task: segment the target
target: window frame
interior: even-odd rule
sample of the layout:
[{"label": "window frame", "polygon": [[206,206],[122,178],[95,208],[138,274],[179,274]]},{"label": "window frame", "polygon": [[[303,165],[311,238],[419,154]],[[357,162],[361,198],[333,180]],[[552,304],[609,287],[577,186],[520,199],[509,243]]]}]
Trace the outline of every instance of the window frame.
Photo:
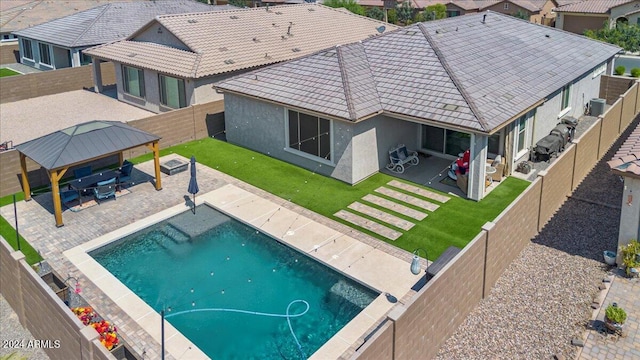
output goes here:
[{"label": "window frame", "polygon": [[[525,155],[528,152],[530,139],[530,119],[533,119],[535,115],[534,110],[532,110],[521,116],[514,122],[514,140],[513,142],[514,146],[513,148],[514,160],[518,159]],[[523,141],[521,141],[520,135],[523,134]],[[521,128],[521,124],[523,125]]]},{"label": "window frame", "polygon": [[[122,72],[123,92],[128,95],[138,98],[145,99],[146,97],[146,91],[144,77],[144,69],[142,69],[126,65],[122,65]],[[138,73],[138,77],[139,81],[138,85],[140,94],[138,95],[132,93],[129,84],[129,76],[128,69],[136,70]]]},{"label": "window frame", "polygon": [[507,2],[506,1],[503,5],[503,9],[505,10],[509,10],[509,3]]},{"label": "window frame", "polygon": [[[187,98],[186,93],[186,83],[184,79],[170,76],[162,74],[158,74],[159,98],[160,104],[165,107],[173,109],[178,109],[183,108],[188,106]],[[173,79],[177,80],[178,88],[178,108],[174,107],[168,104],[167,94],[166,83],[163,79]],[[182,84],[182,87],[179,85]],[[179,96],[182,95],[182,97]]]},{"label": "window frame", "polygon": [[[24,38],[21,39],[21,40],[23,51],[22,57],[25,59],[32,60],[30,61],[35,61],[33,53],[32,40]],[[28,42],[28,46],[26,46],[25,42]],[[30,55],[30,57],[28,56],[26,55]]]},{"label": "window frame", "polygon": [[[285,151],[290,152],[303,157],[330,165],[334,165],[333,130],[333,120],[315,115],[305,113],[294,109],[286,108],[284,110],[286,119],[285,126]],[[329,138],[329,149],[328,158],[319,156],[320,152],[322,149],[322,143],[319,139],[318,142],[317,155],[295,147],[291,146],[291,132],[292,128],[291,123],[291,113],[296,113],[297,115],[297,137],[299,140],[301,131],[300,122],[300,114],[317,119],[317,137],[323,136],[320,132],[322,126],[321,121],[326,121],[328,126],[327,134]]]},{"label": "window frame", "polygon": [[561,98],[561,108],[558,117],[559,118],[565,115],[571,111],[571,85],[573,84],[569,84],[564,86],[561,90],[560,94]]},{"label": "window frame", "polygon": [[[39,63],[43,65],[45,65],[51,67],[53,66],[52,55],[51,53],[52,49],[51,45],[46,43],[39,42],[38,44],[39,54]],[[46,54],[46,57],[49,62],[44,62],[44,58],[43,54]],[[43,52],[43,51],[43,47],[45,47],[47,51]]]}]

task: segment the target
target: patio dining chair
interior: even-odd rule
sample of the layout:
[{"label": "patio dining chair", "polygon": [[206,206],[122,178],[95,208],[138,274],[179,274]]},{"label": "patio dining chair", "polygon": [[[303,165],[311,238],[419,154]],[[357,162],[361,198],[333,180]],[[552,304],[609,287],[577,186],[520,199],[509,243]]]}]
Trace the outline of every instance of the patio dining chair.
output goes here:
[{"label": "patio dining chair", "polygon": [[116,179],[115,177],[108,180],[98,182],[96,188],[94,188],[94,192],[97,203],[100,204],[100,200],[104,200],[110,197],[116,198]]},{"label": "patio dining chair", "polygon": [[131,175],[133,168],[133,163],[132,163],[127,160],[125,160],[122,165],[117,171],[118,175],[118,179],[117,180],[118,184],[121,188],[129,183],[131,179]]},{"label": "patio dining chair", "polygon": [[64,189],[61,186],[60,190],[59,194],[60,194],[61,201],[65,206],[72,201],[79,199],[79,192],[75,190],[72,190],[68,188]]}]

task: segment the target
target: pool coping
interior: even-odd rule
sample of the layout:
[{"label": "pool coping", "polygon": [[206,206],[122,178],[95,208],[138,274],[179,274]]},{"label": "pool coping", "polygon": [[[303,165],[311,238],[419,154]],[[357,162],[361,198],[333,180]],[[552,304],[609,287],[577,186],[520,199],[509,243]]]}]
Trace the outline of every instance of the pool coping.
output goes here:
[{"label": "pool coping", "polygon": [[[408,271],[409,263],[317,222],[303,215],[293,212],[276,203],[231,184],[227,184],[206,194],[197,196],[196,205],[204,204],[248,225],[258,229],[273,238],[305,254],[356,281],[381,293],[377,298],[313,354],[310,359],[338,358],[363,336],[365,332],[379,322],[395,304],[388,301],[386,294],[395,294],[394,297],[402,298],[419,278]],[[89,252],[159,222],[189,210],[183,203],[164,210],[63,252],[64,256],[94,284],[155,340],[161,342],[160,326],[161,316],[90,256]],[[165,349],[174,358],[209,359],[202,351],[169,323],[165,321]]]}]

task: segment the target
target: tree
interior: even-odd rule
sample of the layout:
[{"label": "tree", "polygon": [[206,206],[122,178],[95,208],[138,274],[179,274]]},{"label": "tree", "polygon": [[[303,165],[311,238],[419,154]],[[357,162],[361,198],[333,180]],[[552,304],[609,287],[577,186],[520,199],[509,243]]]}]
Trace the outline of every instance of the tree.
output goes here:
[{"label": "tree", "polygon": [[366,12],[366,16],[377,20],[383,20],[384,18],[384,14],[383,10],[377,7],[371,7],[373,8],[369,8]]},{"label": "tree", "polygon": [[514,14],[511,15],[517,18],[525,20],[529,20],[530,17],[529,17],[528,13],[525,12],[521,10],[519,10]]},{"label": "tree", "polygon": [[234,6],[241,8],[243,8],[247,6],[245,0],[228,0],[228,4]]},{"label": "tree", "polygon": [[629,52],[635,52],[640,51],[640,25],[630,25],[622,23],[611,28],[607,22],[602,29],[594,30],[585,30],[584,35],[588,37],[613,44],[618,46]]},{"label": "tree", "polygon": [[424,9],[424,21],[434,20],[438,19],[442,19],[447,17],[446,6],[443,4],[436,4],[428,6]]},{"label": "tree", "polygon": [[398,22],[398,18],[396,9],[389,9],[387,12],[388,22],[394,24],[395,24]]},{"label": "tree", "polygon": [[344,8],[353,13],[358,15],[365,16],[365,9],[354,0],[328,0],[324,1],[323,5],[334,8]]},{"label": "tree", "polygon": [[408,1],[403,1],[401,5],[397,10],[397,17],[398,21],[406,25],[412,24],[411,23],[413,18],[413,14],[414,10],[411,5],[410,1],[406,0]]}]

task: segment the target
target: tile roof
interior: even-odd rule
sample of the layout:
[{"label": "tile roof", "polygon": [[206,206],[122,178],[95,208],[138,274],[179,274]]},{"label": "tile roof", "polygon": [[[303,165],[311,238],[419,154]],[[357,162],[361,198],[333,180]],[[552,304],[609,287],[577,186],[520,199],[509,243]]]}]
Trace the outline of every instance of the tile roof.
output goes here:
[{"label": "tile roof", "polygon": [[112,2],[117,2],[144,1],[142,0],[83,0],[69,1],[33,0],[29,1],[17,0],[2,0],[0,3],[0,32],[7,33],[44,23],[48,21],[106,4]]},{"label": "tile roof", "polygon": [[[437,4],[454,5],[465,10],[473,10],[480,11],[499,3],[506,1],[504,0],[450,0],[446,1],[440,0],[410,0],[413,7],[419,9],[423,9],[429,6]],[[532,12],[535,12],[541,10],[548,0],[508,0],[508,1]],[[358,0],[358,4],[365,6],[374,6],[383,7],[383,0]],[[403,1],[397,1],[400,3]]]},{"label": "tile roof", "polygon": [[234,9],[234,6],[212,6],[192,0],[168,0],[166,1],[152,1],[107,4],[21,30],[13,33],[17,35],[67,47],[81,47],[102,44],[125,38],[159,15],[191,12],[216,11]]},{"label": "tile roof", "polygon": [[[409,116],[422,120],[439,122],[479,132],[490,132],[615,55],[620,48],[552,28],[531,23],[506,15],[488,11],[480,13],[411,25],[384,35],[352,44],[330,48],[303,58],[242,74],[214,84],[216,88],[269,100],[354,121],[359,120],[378,111],[378,102],[384,112]],[[358,72],[356,89],[368,85],[370,80],[363,64],[371,73],[376,91],[368,90],[369,102],[353,114],[347,105],[356,101],[350,71]],[[340,63],[332,54],[341,52],[346,55]],[[486,14],[486,23],[481,23]]]},{"label": "tile roof", "polygon": [[622,172],[636,175],[640,175],[640,125],[638,125],[621,146],[608,164],[613,170],[617,170]]},{"label": "tile roof", "polygon": [[138,33],[159,23],[186,45],[187,51],[192,53],[190,60],[176,64],[169,58],[178,53],[175,47],[156,45],[152,51],[149,43],[137,41],[134,33],[128,40],[97,46],[84,51],[91,56],[163,72],[171,68],[170,74],[190,74],[194,79],[293,59],[339,43],[348,43],[379,34],[378,28],[384,27],[386,31],[398,28],[397,26],[353,14],[347,11],[331,8],[316,4],[301,4],[202,13],[159,16],[155,21],[142,28]]},{"label": "tile roof", "polygon": [[636,0],[605,0],[607,1],[599,0],[586,0],[578,2],[559,7],[554,10],[557,12],[567,12],[584,13],[605,14],[609,13],[610,9],[621,5],[635,1]]}]

